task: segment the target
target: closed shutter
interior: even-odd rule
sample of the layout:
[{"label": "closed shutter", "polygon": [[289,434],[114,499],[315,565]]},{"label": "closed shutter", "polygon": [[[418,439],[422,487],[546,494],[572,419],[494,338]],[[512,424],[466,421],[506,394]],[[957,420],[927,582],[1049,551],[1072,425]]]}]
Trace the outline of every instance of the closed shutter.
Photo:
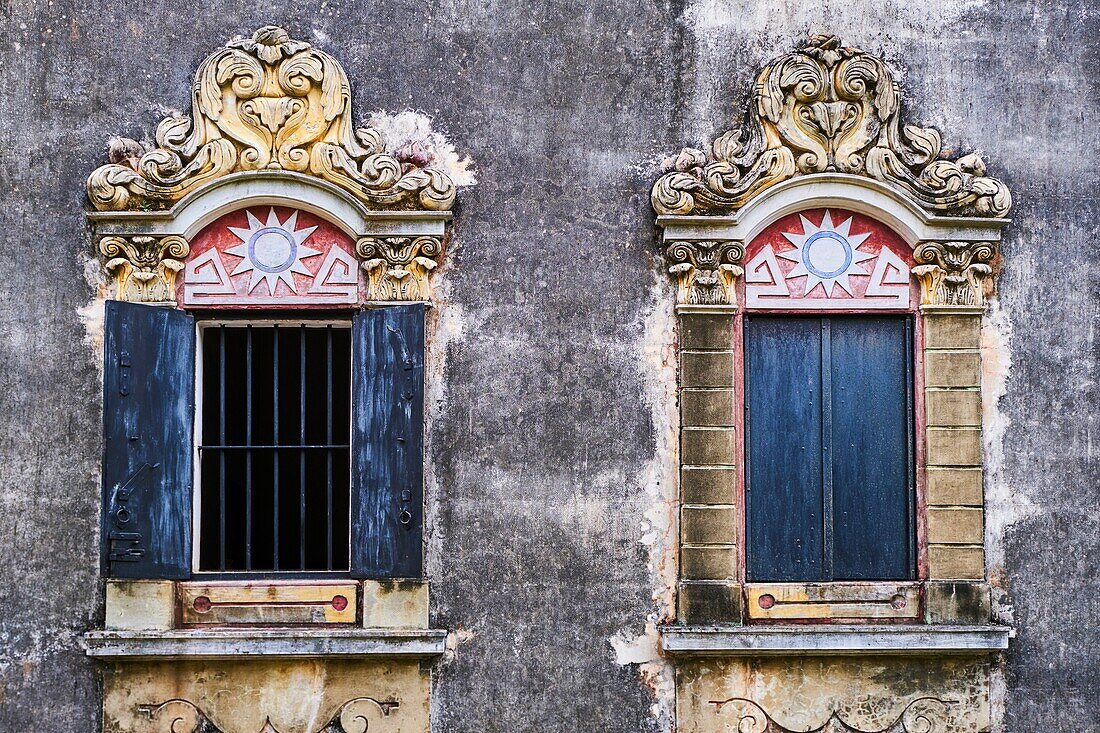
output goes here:
[{"label": "closed shutter", "polygon": [[359,578],[419,578],[422,574],[423,462],[423,375],[425,307],[422,303],[369,309],[356,316],[353,325],[352,526],[352,576]]},{"label": "closed shutter", "polygon": [[195,328],[193,319],[185,313],[168,308],[113,301],[106,302],[104,353],[104,430],[103,501],[101,543],[102,565],[106,577],[145,579],[187,579],[191,573],[192,527],[193,433]]},{"label": "closed shutter", "polygon": [[914,576],[911,326],[906,316],[754,317],[745,320],[746,364],[747,556],[750,581],[900,580]]}]

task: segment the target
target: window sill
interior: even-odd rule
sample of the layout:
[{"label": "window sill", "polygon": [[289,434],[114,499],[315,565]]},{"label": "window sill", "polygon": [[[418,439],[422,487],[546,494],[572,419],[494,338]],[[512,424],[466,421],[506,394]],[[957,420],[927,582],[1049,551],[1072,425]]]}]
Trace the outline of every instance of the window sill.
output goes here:
[{"label": "window sill", "polygon": [[446,631],[438,629],[427,630],[279,628],[221,629],[131,631],[99,630],[86,633],[83,638],[86,655],[105,660],[120,659],[132,660],[177,658],[200,659],[220,659],[246,657],[428,657],[442,655],[445,650]]},{"label": "window sill", "polygon": [[991,625],[838,625],[749,626],[737,627],[669,626],[662,627],[662,650],[671,655],[692,656],[850,655],[987,655],[1006,651],[1015,632],[1010,627]]}]

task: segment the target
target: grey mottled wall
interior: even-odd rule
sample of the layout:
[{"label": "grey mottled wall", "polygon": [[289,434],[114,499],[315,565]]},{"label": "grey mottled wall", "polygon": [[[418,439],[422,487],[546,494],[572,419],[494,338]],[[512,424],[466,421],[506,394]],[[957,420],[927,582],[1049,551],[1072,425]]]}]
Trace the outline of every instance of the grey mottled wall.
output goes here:
[{"label": "grey mottled wall", "polygon": [[1005,673],[1005,731],[1100,730],[1099,645],[1100,474],[1096,462],[1099,280],[1087,265],[1097,252],[1099,7],[1091,3],[947,1],[635,2],[232,2],[213,8],[166,2],[6,2],[0,5],[0,374],[0,730],[96,730],[96,677],[77,645],[77,635],[101,617],[95,567],[100,415],[98,375],[78,310],[90,300],[81,261],[89,246],[82,215],[83,180],[104,159],[107,136],[149,137],[165,105],[186,109],[194,66],[231,36],[273,22],[337,55],[352,77],[360,120],[373,110],[420,109],[478,166],[479,185],[461,192],[446,287],[444,376],[431,429],[434,603],[437,624],[464,630],[456,658],[439,670],[435,716],[439,731],[601,731],[627,733],[656,730],[651,687],[614,639],[641,638],[660,580],[646,545],[666,466],[667,427],[659,404],[670,370],[660,365],[669,294],[655,258],[647,190],[662,155],[731,127],[757,66],[815,32],[832,32],[903,67],[910,117],[940,127],[949,146],[984,151],[992,173],[1008,181],[1017,199],[1006,241],[997,337],[1007,379],[990,437],[989,532],[998,574],[1009,590],[1000,610],[1020,627]]}]

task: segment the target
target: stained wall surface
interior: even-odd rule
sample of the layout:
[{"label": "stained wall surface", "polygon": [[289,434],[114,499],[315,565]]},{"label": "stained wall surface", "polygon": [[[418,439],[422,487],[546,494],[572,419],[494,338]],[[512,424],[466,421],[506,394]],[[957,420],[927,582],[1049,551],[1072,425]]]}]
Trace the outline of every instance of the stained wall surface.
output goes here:
[{"label": "stained wall surface", "polygon": [[832,32],[902,68],[909,117],[943,130],[948,148],[982,150],[993,174],[1009,183],[1016,203],[1003,246],[1005,264],[986,334],[986,387],[999,400],[987,406],[987,531],[999,616],[1019,628],[990,706],[1003,731],[1100,730],[1098,584],[1100,473],[1096,456],[1099,291],[1092,261],[1099,226],[1100,5],[1094,3],[962,1],[608,2],[225,2],[216,7],[163,2],[9,2],[0,11],[0,371],[0,730],[97,730],[100,682],[78,645],[81,632],[103,622],[97,567],[101,400],[88,258],[91,248],[83,217],[85,177],[104,159],[108,136],[148,138],[167,107],[186,110],[195,65],[230,37],[273,22],[338,57],[350,74],[361,120],[376,111],[416,110],[476,165],[477,184],[462,189],[435,313],[430,380],[428,566],[433,582],[433,625],[453,630],[453,652],[435,668],[434,725],[439,731],[603,731],[615,733],[668,730],[674,706],[671,668],[657,658],[654,625],[670,614],[674,578],[674,298],[657,254],[648,192],[665,156],[735,125],[757,67],[815,33]]}]

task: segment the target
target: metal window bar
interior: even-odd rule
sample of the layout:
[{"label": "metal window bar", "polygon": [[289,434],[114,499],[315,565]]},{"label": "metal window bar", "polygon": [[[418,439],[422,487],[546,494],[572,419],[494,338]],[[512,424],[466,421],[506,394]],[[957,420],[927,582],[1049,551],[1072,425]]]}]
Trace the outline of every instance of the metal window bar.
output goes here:
[{"label": "metal window bar", "polygon": [[[299,572],[348,570],[348,548],[336,552],[336,536],[348,539],[349,502],[335,503],[336,492],[349,493],[350,463],[349,426],[336,423],[344,418],[334,404],[335,389],[350,389],[350,332],[326,324],[323,330],[303,324],[295,329],[246,325],[242,326],[217,325],[216,354],[207,354],[205,399],[218,399],[217,411],[205,410],[203,436],[217,436],[216,442],[199,445],[200,456],[218,456],[215,464],[206,461],[202,478],[204,501],[216,500],[217,507],[204,506],[204,512],[216,512],[217,527],[205,523],[200,532],[217,532],[216,553],[200,552],[200,571],[224,572],[247,571]],[[281,494],[298,491],[297,523],[280,504]],[[288,436],[279,419],[292,415],[296,402],[298,430]],[[297,453],[299,471],[284,471],[283,452]],[[267,374],[271,378],[270,426],[262,397]],[[337,364],[335,334],[342,334],[340,359],[347,358],[349,364]],[[297,401],[281,399],[280,392],[297,387]],[[267,349],[256,344],[271,344],[272,367],[263,364]],[[297,542],[296,562],[284,552]],[[211,547],[214,539],[203,536],[200,547]],[[264,498],[270,481],[270,503]],[[309,339],[311,333],[324,339]]]}]

